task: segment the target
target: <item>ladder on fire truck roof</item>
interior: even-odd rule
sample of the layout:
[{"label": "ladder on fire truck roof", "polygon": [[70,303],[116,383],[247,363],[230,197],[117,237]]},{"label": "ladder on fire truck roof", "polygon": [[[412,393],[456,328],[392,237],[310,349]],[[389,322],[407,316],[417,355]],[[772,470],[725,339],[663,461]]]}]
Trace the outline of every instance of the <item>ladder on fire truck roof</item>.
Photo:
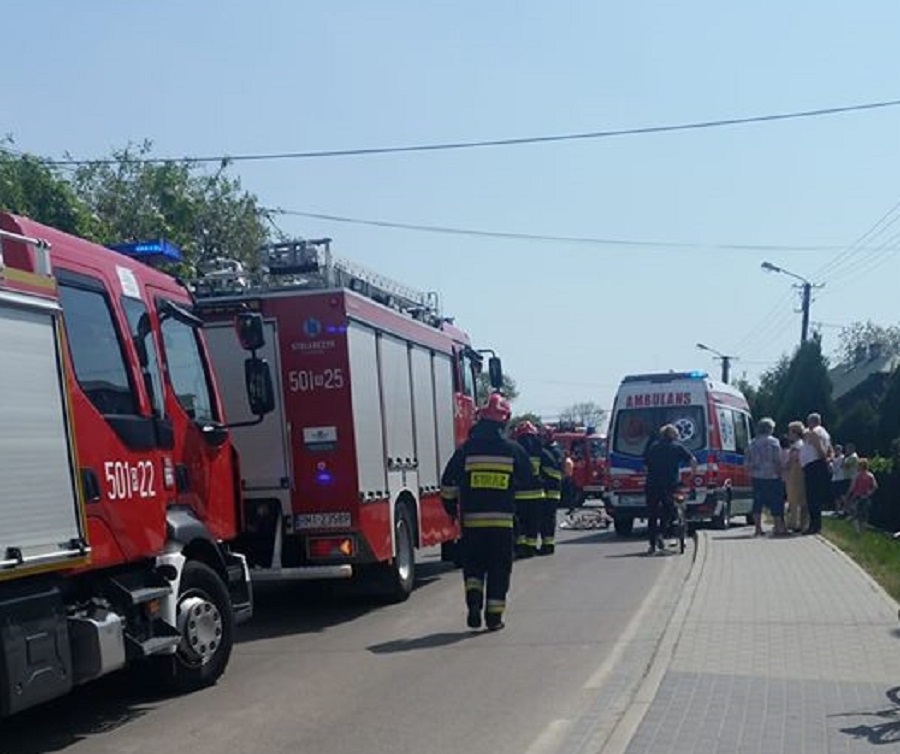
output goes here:
[{"label": "ladder on fire truck roof", "polygon": [[50,247],[49,243],[42,239],[36,238],[32,238],[9,231],[0,229],[0,281],[4,275],[5,264],[3,252],[3,239],[24,243],[33,247],[35,251],[35,261],[36,269],[33,271],[37,274],[47,276],[51,274],[51,267],[49,251]]},{"label": "ladder on fire truck roof", "polygon": [[251,295],[263,292],[308,289],[346,288],[386,306],[403,312],[414,318],[438,327],[442,321],[438,293],[419,291],[348,260],[334,257],[331,252],[331,238],[318,239],[301,239],[264,245],[260,250],[260,270],[254,274],[247,273],[240,261],[219,257],[198,264],[201,274],[195,284],[195,292],[202,297],[242,294]]}]

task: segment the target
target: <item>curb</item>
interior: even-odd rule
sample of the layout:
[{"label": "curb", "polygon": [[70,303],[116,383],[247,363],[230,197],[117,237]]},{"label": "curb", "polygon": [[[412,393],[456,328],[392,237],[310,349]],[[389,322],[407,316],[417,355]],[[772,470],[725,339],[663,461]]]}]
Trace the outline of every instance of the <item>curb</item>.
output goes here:
[{"label": "curb", "polygon": [[682,634],[684,625],[695,599],[697,588],[707,557],[709,535],[703,531],[697,531],[695,542],[695,555],[678,604],[664,630],[663,635],[654,652],[652,660],[630,703],[608,737],[602,750],[603,754],[624,754],[654,699],[664,676],[670,665]]}]

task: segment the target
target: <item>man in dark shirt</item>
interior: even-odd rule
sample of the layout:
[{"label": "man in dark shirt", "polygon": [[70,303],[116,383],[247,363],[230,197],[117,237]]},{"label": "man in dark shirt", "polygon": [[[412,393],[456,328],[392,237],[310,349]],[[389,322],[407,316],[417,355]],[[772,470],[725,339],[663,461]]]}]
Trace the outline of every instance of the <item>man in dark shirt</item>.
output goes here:
[{"label": "man in dark shirt", "polygon": [[660,524],[664,528],[668,522],[671,511],[672,497],[680,482],[680,469],[683,464],[690,464],[693,476],[697,473],[697,460],[679,440],[679,433],[675,426],[668,424],[659,429],[659,438],[649,443],[644,453],[647,474],[646,485],[646,496],[648,511],[649,543],[649,555],[664,549]]}]

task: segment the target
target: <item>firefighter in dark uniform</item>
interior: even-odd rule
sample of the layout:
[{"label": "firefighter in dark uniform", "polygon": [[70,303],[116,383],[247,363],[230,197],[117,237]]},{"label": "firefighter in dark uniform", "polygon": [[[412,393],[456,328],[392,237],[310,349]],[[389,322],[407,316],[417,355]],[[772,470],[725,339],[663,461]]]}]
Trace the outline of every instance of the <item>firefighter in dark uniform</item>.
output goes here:
[{"label": "firefighter in dark uniform", "polygon": [[444,506],[451,517],[461,516],[463,573],[468,614],[467,625],[474,629],[481,627],[483,609],[486,627],[493,632],[504,627],[503,619],[513,564],[515,501],[516,491],[532,487],[533,481],[529,458],[522,448],[504,437],[504,428],[511,415],[509,402],[498,393],[494,393],[479,411],[478,420],[466,441],[457,449],[444,470],[441,480],[441,495]]},{"label": "firefighter in dark uniform", "polygon": [[517,425],[513,431],[513,437],[528,454],[534,477],[531,487],[518,491],[516,495],[519,529],[517,533],[516,550],[516,558],[528,558],[538,554],[551,554],[553,550],[544,551],[539,545],[547,503],[547,489],[552,488],[554,511],[553,529],[555,530],[555,507],[558,502],[561,476],[552,480],[547,473],[555,464],[553,457],[543,446],[536,427],[528,420]]},{"label": "firefighter in dark uniform", "polygon": [[541,433],[542,446],[545,452],[541,465],[540,475],[544,483],[545,498],[540,521],[540,529],[541,543],[537,555],[552,555],[555,551],[555,535],[557,519],[557,510],[561,503],[563,474],[562,470],[563,464],[562,450],[554,440],[552,430],[543,426]]}]

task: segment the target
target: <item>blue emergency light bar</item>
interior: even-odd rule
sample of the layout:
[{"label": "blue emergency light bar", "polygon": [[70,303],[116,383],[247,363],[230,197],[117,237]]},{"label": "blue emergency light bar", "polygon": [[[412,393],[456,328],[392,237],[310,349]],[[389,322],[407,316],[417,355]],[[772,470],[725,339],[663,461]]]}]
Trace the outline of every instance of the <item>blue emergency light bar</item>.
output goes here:
[{"label": "blue emergency light bar", "polygon": [[175,263],[183,261],[183,254],[178,247],[164,239],[153,240],[109,245],[109,248],[125,255],[146,263],[151,264],[164,262]]},{"label": "blue emergency light bar", "polygon": [[646,382],[661,383],[689,379],[698,380],[707,379],[709,375],[706,371],[695,370],[687,372],[649,373],[651,374],[630,375],[623,378],[623,383]]}]

